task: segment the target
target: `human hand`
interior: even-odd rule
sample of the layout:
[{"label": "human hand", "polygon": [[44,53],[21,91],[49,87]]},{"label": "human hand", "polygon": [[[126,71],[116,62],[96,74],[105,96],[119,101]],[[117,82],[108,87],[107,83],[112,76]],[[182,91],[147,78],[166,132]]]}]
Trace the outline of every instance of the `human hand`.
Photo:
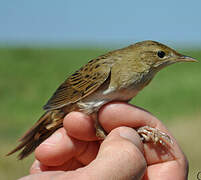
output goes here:
[{"label": "human hand", "polygon": [[[32,175],[26,177],[23,179],[43,179],[51,177],[60,179],[64,178],[69,179],[132,179],[141,179],[141,177],[144,173],[143,179],[186,179],[188,171],[188,164],[186,159],[175,140],[169,133],[162,123],[148,112],[125,103],[111,103],[101,108],[99,115],[99,120],[101,124],[107,132],[111,132],[103,142],[101,146],[95,135],[94,124],[92,119],[83,113],[75,112],[68,114],[64,120],[64,128],[60,129],[56,132],[36,149],[35,153],[36,157],[39,161],[35,161],[30,171]],[[174,143],[170,148],[164,147],[158,144],[144,144],[143,148],[139,137],[133,129],[125,127],[116,128],[120,126],[127,126],[135,128],[139,127],[147,125],[158,129],[170,135]],[[144,148],[144,156],[142,154]]]}]

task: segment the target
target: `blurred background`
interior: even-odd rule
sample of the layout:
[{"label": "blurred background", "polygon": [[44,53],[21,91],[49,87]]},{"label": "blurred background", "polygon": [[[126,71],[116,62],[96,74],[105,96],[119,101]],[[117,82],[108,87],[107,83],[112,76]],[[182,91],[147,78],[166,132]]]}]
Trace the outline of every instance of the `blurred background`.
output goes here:
[{"label": "blurred background", "polygon": [[[174,48],[180,52],[193,57],[201,61],[201,13],[200,9],[201,5],[201,1],[197,0],[187,1],[189,0],[149,1],[120,1],[110,0],[94,1],[90,0],[80,1],[73,0],[49,1],[45,0],[41,1],[37,0],[33,1],[17,0],[19,1],[1,1],[0,10],[0,112],[1,116],[0,135],[1,148],[0,149],[0,179],[15,179],[28,174],[28,170],[33,159],[33,155],[22,161],[16,160],[16,155],[5,157],[5,154],[17,145],[17,140],[40,116],[43,112],[42,107],[58,86],[64,79],[88,61],[110,50],[127,46],[138,41],[147,40],[155,40],[166,44]],[[178,141],[189,160],[190,168],[189,174],[189,179],[196,179],[197,174],[201,169],[201,156],[200,152],[201,146],[200,136],[201,126],[201,63],[185,63],[181,64],[176,64],[160,72],[148,87],[143,90],[131,103],[142,107],[148,110],[164,122]]]}]

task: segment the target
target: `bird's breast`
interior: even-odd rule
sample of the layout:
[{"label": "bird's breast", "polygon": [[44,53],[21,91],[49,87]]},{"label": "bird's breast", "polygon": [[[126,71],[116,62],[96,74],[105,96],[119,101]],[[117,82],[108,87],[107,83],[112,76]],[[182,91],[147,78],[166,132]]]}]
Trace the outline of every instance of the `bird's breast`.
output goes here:
[{"label": "bird's breast", "polygon": [[126,88],[124,89],[116,90],[110,93],[106,94],[104,94],[104,90],[99,90],[95,92],[78,102],[78,105],[82,111],[87,113],[88,114],[95,112],[93,111],[97,111],[101,108],[100,107],[109,102],[114,101],[124,101],[126,102],[130,100],[137,95],[138,91],[137,89],[130,88]]}]

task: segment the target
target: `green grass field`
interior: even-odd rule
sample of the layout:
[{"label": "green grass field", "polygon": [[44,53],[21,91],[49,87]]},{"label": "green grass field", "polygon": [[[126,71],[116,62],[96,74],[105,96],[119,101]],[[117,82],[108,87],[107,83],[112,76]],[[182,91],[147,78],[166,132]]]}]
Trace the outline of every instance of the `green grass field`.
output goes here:
[{"label": "green grass field", "polygon": [[[0,112],[1,116],[0,135],[1,146],[0,151],[0,179],[16,179],[28,173],[28,169],[33,158],[33,156],[23,161],[17,161],[15,155],[10,157],[5,157],[5,154],[16,145],[17,139],[36,121],[42,112],[42,107],[58,86],[65,78],[91,59],[106,52],[104,49],[88,49],[54,48],[0,48]],[[201,128],[201,63],[180,63],[169,67],[159,72],[151,84],[140,93],[136,98],[132,100],[133,104],[140,106],[150,111],[167,125],[181,144],[183,150],[189,159],[190,163],[190,179],[196,179],[196,173],[201,170],[201,157],[200,153],[201,145],[199,135]],[[187,55],[194,57],[201,61],[201,50],[188,50],[181,52]]]}]

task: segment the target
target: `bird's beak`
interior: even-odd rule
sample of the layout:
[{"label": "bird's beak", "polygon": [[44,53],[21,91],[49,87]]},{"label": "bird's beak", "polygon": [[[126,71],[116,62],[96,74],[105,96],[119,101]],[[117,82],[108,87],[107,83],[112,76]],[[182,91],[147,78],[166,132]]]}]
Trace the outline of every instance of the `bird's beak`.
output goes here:
[{"label": "bird's beak", "polygon": [[168,60],[162,62],[156,63],[154,67],[157,67],[158,69],[162,69],[162,68],[175,63],[180,62],[199,62],[199,61],[191,57],[182,55],[179,54],[177,57],[173,57],[172,59],[168,59]]},{"label": "bird's beak", "polygon": [[181,56],[175,61],[180,62],[199,62],[197,60],[191,57],[182,55],[183,56]]}]

